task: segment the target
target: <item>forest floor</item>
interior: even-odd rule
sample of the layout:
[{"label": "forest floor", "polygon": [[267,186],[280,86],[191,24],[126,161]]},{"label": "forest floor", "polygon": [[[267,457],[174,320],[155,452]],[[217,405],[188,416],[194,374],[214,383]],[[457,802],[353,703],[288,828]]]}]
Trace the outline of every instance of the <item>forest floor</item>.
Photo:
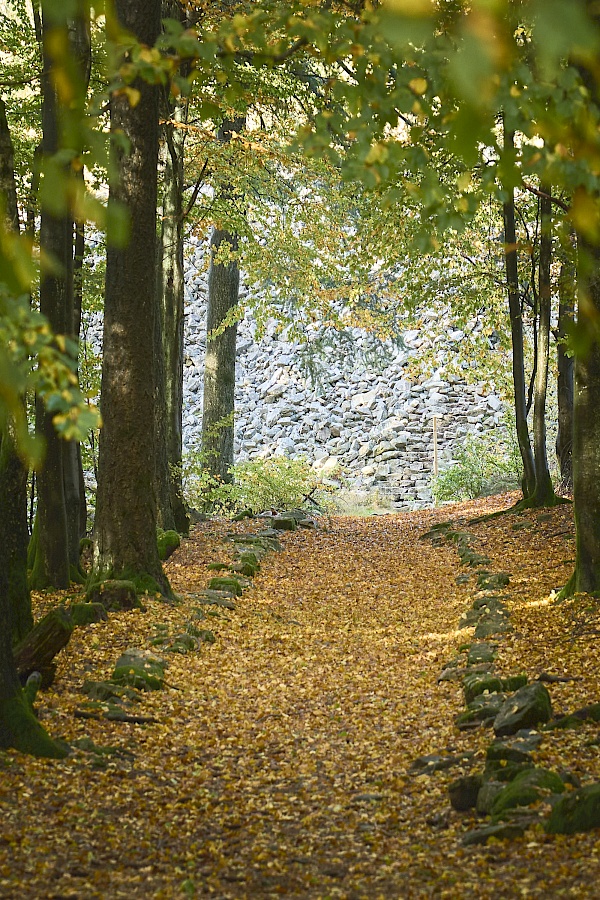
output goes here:
[{"label": "forest floor", "polygon": [[[0,897],[24,900],[209,897],[225,898],[373,898],[600,898],[600,829],[571,837],[547,835],[538,825],[516,841],[464,847],[460,838],[478,823],[476,812],[454,812],[448,801],[448,784],[469,767],[416,775],[410,765],[421,755],[475,752],[474,765],[481,765],[493,735],[488,728],[459,732],[452,720],[465,707],[460,682],[437,682],[444,665],[474,633],[457,627],[476,590],[473,578],[457,585],[462,568],[454,545],[418,539],[436,522],[449,519],[465,524],[475,515],[511,505],[515,496],[506,496],[408,514],[323,520],[320,529],[284,533],[284,551],[270,553],[234,611],[216,609],[206,624],[216,639],[185,655],[170,653],[166,688],[145,694],[137,710],[156,719],[151,725],[78,718],[84,680],[108,678],[118,655],[128,647],[155,649],[154,638],[184,630],[199,593],[212,575],[206,564],[231,559],[224,532],[251,526],[214,521],[197,526],[166,566],[173,586],[183,599],[176,606],[149,598],[146,611],[111,613],[108,621],[77,629],[60,658],[55,684],[36,698],[39,717],[52,735],[80,745],[62,762],[38,760],[10,752],[0,753]],[[491,557],[493,570],[511,574],[506,594],[514,629],[500,639],[496,668],[503,673],[525,672],[532,680],[545,673],[576,679],[548,685],[556,715],[600,700],[599,608],[588,596],[557,605],[551,593],[566,581],[574,560],[572,509],[565,507],[515,514],[468,526],[475,547]],[[584,783],[600,780],[599,724],[585,723],[580,729],[548,732],[536,753],[536,764],[557,770],[568,769]],[[56,595],[35,595],[38,616],[56,601]]]}]

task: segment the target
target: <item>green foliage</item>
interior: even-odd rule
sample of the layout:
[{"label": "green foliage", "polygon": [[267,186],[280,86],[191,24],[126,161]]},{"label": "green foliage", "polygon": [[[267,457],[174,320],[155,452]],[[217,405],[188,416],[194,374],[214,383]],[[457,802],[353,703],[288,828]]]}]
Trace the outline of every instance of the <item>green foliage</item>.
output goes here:
[{"label": "green foliage", "polygon": [[453,465],[438,474],[432,481],[432,493],[436,502],[471,499],[519,487],[521,475],[520,457],[515,439],[511,431],[503,433],[504,440],[498,438],[497,432],[490,431],[480,435],[469,434],[463,445],[454,451],[455,460]]},{"label": "green foliage", "polygon": [[256,514],[268,509],[285,510],[302,507],[311,501],[319,506],[327,503],[328,495],[334,490],[311,466],[305,458],[292,459],[282,456],[246,461],[233,466],[231,470],[233,483],[223,483],[211,477],[203,466],[201,456],[188,456],[184,463],[184,492],[188,503],[193,507],[202,509],[208,506],[213,510],[232,515],[242,510],[250,510]]}]

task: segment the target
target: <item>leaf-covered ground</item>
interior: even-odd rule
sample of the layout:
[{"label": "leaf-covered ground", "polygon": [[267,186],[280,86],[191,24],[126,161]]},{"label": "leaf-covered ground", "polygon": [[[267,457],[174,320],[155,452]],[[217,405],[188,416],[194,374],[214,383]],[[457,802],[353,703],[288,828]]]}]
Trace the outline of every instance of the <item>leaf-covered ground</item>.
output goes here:
[{"label": "leaf-covered ground", "polygon": [[[475,824],[476,814],[451,811],[446,788],[461,769],[414,777],[408,769],[418,755],[485,750],[490,731],[457,732],[452,720],[464,707],[459,683],[436,683],[444,664],[473,632],[457,631],[458,620],[475,592],[474,583],[455,584],[462,569],[452,544],[436,547],[418,537],[435,522],[451,517],[459,522],[511,502],[510,497],[443,509],[363,519],[335,518],[317,532],[301,530],[284,535],[285,551],[270,554],[234,612],[223,609],[201,622],[217,639],[186,655],[169,654],[168,688],[145,695],[138,711],[159,721],[146,725],[76,718],[84,680],[108,678],[118,655],[127,647],[149,648],[156,636],[181,631],[196,606],[195,597],[212,575],[206,563],[229,560],[229,548],[219,540],[230,525],[200,524],[167,565],[172,584],[184,600],[178,607],[149,599],[147,611],[111,614],[108,622],[76,630],[60,661],[55,687],[37,697],[38,714],[53,735],[72,741],[84,738],[119,752],[104,755],[83,747],[61,762],[35,760],[12,752],[0,754],[0,898],[173,898],[189,896],[224,898],[435,898],[600,897],[600,830],[571,837],[551,837],[535,829],[514,842],[463,848],[459,838]],[[501,642],[497,666],[501,671],[566,675],[579,679],[549,686],[556,714],[599,700],[599,617],[592,601],[583,598],[557,606],[548,597],[568,576],[574,555],[570,508],[506,516],[468,527],[477,546],[491,558],[494,570],[512,574],[507,594],[515,630]],[[574,771],[584,783],[600,779],[598,724],[546,735],[536,758],[541,765]],[[57,599],[37,597],[38,613]]]}]

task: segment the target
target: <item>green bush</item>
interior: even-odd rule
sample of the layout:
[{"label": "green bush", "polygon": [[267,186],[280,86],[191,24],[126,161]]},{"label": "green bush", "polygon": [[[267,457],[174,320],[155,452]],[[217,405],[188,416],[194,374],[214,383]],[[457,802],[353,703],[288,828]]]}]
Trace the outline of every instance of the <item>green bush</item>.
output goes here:
[{"label": "green bush", "polygon": [[495,430],[480,435],[468,434],[462,447],[454,449],[454,463],[432,480],[432,494],[436,502],[470,499],[519,488],[521,479],[521,462],[517,444],[510,430],[499,432]]},{"label": "green bush", "polygon": [[233,466],[231,470],[232,483],[222,483],[211,477],[203,467],[201,458],[194,457],[187,459],[184,468],[184,491],[188,504],[199,509],[209,508],[214,511],[232,515],[246,509],[256,514],[268,509],[287,510],[315,504],[322,507],[327,505],[328,496],[334,490],[333,486],[325,482],[305,458],[291,459],[285,456],[275,456],[267,458],[245,461]]}]

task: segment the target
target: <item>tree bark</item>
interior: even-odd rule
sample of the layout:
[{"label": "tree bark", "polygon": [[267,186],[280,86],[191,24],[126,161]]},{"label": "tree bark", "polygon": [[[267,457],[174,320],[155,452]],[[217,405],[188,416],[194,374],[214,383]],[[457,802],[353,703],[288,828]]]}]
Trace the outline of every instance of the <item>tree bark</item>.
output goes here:
[{"label": "tree bark", "polygon": [[[535,491],[535,466],[531,446],[527,420],[522,313],[518,285],[518,267],[514,199],[514,190],[511,188],[508,200],[503,205],[503,211],[505,242],[505,261],[511,329],[512,349],[512,367],[517,438],[523,465],[523,493],[526,500]],[[513,144],[514,134],[505,131],[505,142],[510,148]]]},{"label": "tree bark", "polygon": [[573,260],[567,259],[562,262],[559,284],[559,304],[558,323],[556,332],[557,346],[557,370],[558,430],[556,442],[556,452],[559,465],[562,491],[571,493],[573,486],[573,413],[574,391],[574,359],[572,354],[567,352],[566,340],[568,327],[573,325],[574,316],[576,272]]},{"label": "tree bark", "polygon": [[[157,435],[162,451],[159,455],[157,479],[158,524],[165,529],[173,528],[181,533],[188,533],[190,521],[183,496],[182,471],[183,358],[184,354],[184,214],[183,210],[185,129],[179,126],[187,121],[187,102],[181,99],[175,101],[164,91],[162,101],[164,122],[159,150],[159,170],[162,174],[161,187],[161,222],[158,261],[158,288],[160,300],[159,334],[157,338],[164,363],[164,411],[161,405],[157,421]],[[163,0],[162,7],[163,18],[175,18],[185,25],[190,24],[190,13],[174,0]],[[179,73],[185,76],[190,64],[184,60]]]},{"label": "tree bark", "polygon": [[[33,624],[31,602],[27,581],[27,549],[29,537],[27,519],[27,469],[17,452],[10,425],[6,423],[0,434],[0,553],[2,557],[0,564],[5,571],[7,580],[7,601],[10,618],[0,626],[5,627],[12,640],[22,639]],[[14,158],[12,140],[7,120],[4,102],[0,99],[0,193],[5,199],[6,206],[4,211],[9,227],[17,234],[20,229],[14,171]]]},{"label": "tree bark", "polygon": [[[47,587],[66,588],[70,581],[70,564],[78,565],[78,542],[75,538],[79,513],[79,482],[76,447],[67,445],[57,434],[52,421],[53,416],[39,400],[36,406],[36,429],[45,442],[45,458],[38,477],[38,498],[37,515],[39,519],[31,584],[38,589]],[[89,50],[82,49],[89,39],[84,15],[78,15],[70,21],[42,2],[42,31],[44,64],[42,118],[43,131],[42,154],[47,162],[64,147],[64,137],[61,133],[61,108],[53,78],[53,72],[63,64],[57,48],[67,46],[78,67],[80,78],[75,86],[76,102],[82,108],[85,95],[85,72],[89,72]],[[59,214],[43,203],[41,212],[40,243],[42,258],[51,260],[51,266],[42,267],[40,289],[40,310],[46,317],[54,334],[72,336],[74,327],[73,270],[74,221],[65,197],[65,211]],[[70,150],[77,151],[76,136],[72,134]]]},{"label": "tree bark", "polygon": [[[234,255],[238,248],[238,235],[225,229],[215,228],[211,237],[210,248],[210,263],[208,283],[207,342],[205,362],[202,429],[202,452],[203,466],[211,476],[223,482],[229,482],[233,479],[230,471],[234,461],[234,425],[235,365],[237,330],[236,322],[219,331],[223,322],[239,301],[239,266],[236,257],[227,262],[219,262],[216,258],[221,248],[230,250]],[[224,122],[217,135],[222,142],[229,142],[233,133],[240,131],[244,123],[243,118]],[[226,199],[231,192],[227,185],[222,192]]]},{"label": "tree bark", "polygon": [[535,489],[531,499],[531,505],[536,507],[550,505],[556,500],[548,464],[546,434],[546,408],[549,361],[549,347],[551,316],[551,274],[552,252],[552,218],[551,191],[549,187],[543,187],[540,202],[541,230],[539,263],[538,320],[538,335],[536,351],[536,372],[534,392],[534,415],[533,422],[535,477]]},{"label": "tree bark", "polygon": [[[111,128],[113,133],[124,134],[130,143],[130,152],[124,152],[122,143],[113,145],[115,167],[119,177],[110,187],[109,205],[122,205],[128,210],[130,223],[128,244],[123,248],[109,242],[107,256],[101,396],[101,407],[104,425],[100,433],[97,501],[94,537],[94,578],[116,577],[137,579],[170,596],[171,591],[159,559],[156,537],[156,505],[155,492],[156,446],[154,418],[155,380],[153,369],[156,316],[156,228],[158,129],[158,88],[139,79],[133,85],[139,93],[139,101],[132,108],[126,96],[116,93],[111,98]],[[152,46],[159,35],[161,0],[116,0],[115,9],[120,22],[142,43]]]}]

